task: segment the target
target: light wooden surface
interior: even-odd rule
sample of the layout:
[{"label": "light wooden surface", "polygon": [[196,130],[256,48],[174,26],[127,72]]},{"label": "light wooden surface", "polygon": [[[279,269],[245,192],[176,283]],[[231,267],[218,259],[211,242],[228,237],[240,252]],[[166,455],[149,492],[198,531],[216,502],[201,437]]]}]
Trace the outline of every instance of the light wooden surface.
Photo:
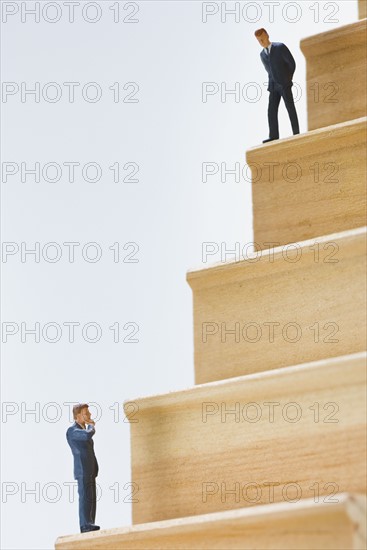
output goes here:
[{"label": "light wooden surface", "polygon": [[367,0],[358,0],[359,12],[359,18],[362,19],[367,17]]},{"label": "light wooden surface", "polygon": [[249,150],[246,156],[247,163],[252,167],[253,181],[252,186],[254,241],[258,244],[257,249],[267,248],[266,243],[276,242],[280,245],[366,225],[366,117],[359,120],[340,124]]},{"label": "light wooden surface", "polygon": [[207,268],[188,272],[187,279],[193,291],[195,383],[203,383],[335,356],[366,350],[366,242],[365,227],[348,231],[294,244],[288,250],[283,247],[264,251],[256,257],[236,262],[219,263]]},{"label": "light wooden surface", "polygon": [[182,549],[201,550],[321,550],[362,550],[366,548],[365,522],[366,504],[366,496],[358,495],[341,494],[337,503],[316,502],[312,499],[306,499],[297,503],[279,503],[232,511],[203,515],[134,526],[130,528],[115,528],[87,534],[61,537],[56,541],[55,550],[167,550]]},{"label": "light wooden surface", "polygon": [[[137,500],[133,505],[133,526],[57,538],[55,550],[179,549],[236,550],[361,550],[366,548],[366,496],[365,454],[366,444],[366,353],[344,354],[365,349],[365,232],[359,227],[365,223],[365,145],[366,83],[365,20],[302,40],[301,47],[307,61],[308,128],[315,131],[250,150],[246,162],[261,164],[262,176],[253,185],[255,240],[263,250],[268,242],[283,244],[300,241],[301,259],[294,263],[284,260],[284,248],[264,252],[259,260],[223,264],[187,273],[194,295],[196,383],[202,384],[189,389],[135,400],[138,409],[132,420],[129,402],[124,405],[127,417],[131,419],[132,481],[138,485]],[[264,324],[276,324],[272,342],[262,337],[259,342],[233,341],[234,336],[227,335],[227,343],[211,337],[205,345],[202,340],[203,321],[230,329],[255,322],[267,334]],[[279,336],[288,323],[298,324],[302,331],[301,339],[294,344]],[[329,345],[330,323],[338,326],[337,341]],[[367,17],[366,0],[359,0],[359,18]],[[301,167],[300,181],[289,181],[295,175],[289,163]],[[273,181],[267,176],[266,163],[276,163]],[[315,237],[321,258],[315,261]]]},{"label": "light wooden surface", "polygon": [[306,59],[307,100],[308,116],[308,129],[311,130],[358,118],[366,115],[366,105],[367,101],[366,90],[366,21],[364,20],[303,39],[300,44],[301,49]]},{"label": "light wooden surface", "polygon": [[[137,484],[138,490],[134,496],[139,500],[133,504],[133,523],[143,523],[283,501],[294,498],[312,498],[315,491],[322,495],[338,492],[364,492],[366,480],[365,468],[366,420],[366,354],[355,355],[295,366],[198,386],[182,391],[133,400],[138,410],[131,425],[132,481]],[[229,410],[234,410],[237,414],[224,414]],[[131,414],[131,408],[126,408],[126,415]],[[235,490],[236,494],[225,493]]]}]

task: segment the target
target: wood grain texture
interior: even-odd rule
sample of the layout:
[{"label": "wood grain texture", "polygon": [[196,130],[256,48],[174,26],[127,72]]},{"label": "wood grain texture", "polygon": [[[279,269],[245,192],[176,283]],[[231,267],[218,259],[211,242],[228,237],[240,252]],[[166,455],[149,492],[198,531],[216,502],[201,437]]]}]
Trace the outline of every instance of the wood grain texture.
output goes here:
[{"label": "wood grain texture", "polygon": [[[187,277],[194,294],[195,374],[198,385],[189,389],[135,400],[136,413],[131,415],[131,401],[125,403],[125,413],[131,424],[132,481],[138,485],[137,501],[133,503],[133,520],[136,525],[57,538],[55,550],[188,550],[366,550],[366,476],[366,354],[361,352],[366,346],[365,230],[366,208],[366,118],[366,27],[366,20],[302,40],[301,47],[307,62],[307,97],[309,133],[255,148],[246,153],[253,175],[254,239],[262,254],[240,262],[232,262],[190,272]],[[359,19],[367,16],[367,0],[359,0]],[[212,329],[203,342],[203,324]],[[294,339],[295,325],[301,329],[300,338]],[[289,250],[279,246],[295,243]],[[266,251],[277,242],[279,248]],[[301,254],[296,262],[294,251]]]},{"label": "wood grain texture", "polygon": [[56,541],[55,550],[176,550],[190,549],[198,550],[321,550],[362,550],[366,548],[365,524],[366,498],[362,495],[341,494],[337,503],[315,503],[313,499],[306,499],[296,503],[279,503],[237,510],[144,524],[126,528],[109,529],[87,534],[61,537]]},{"label": "wood grain texture", "polygon": [[252,189],[254,239],[257,249],[264,249],[270,246],[265,243],[275,242],[280,245],[359,227],[366,224],[366,118],[332,126],[249,150],[246,156],[247,162],[252,169]]},{"label": "wood grain texture", "polygon": [[195,380],[198,384],[325,358],[366,350],[366,236],[365,227],[344,232],[269,250],[245,260],[216,264],[211,267],[188,272],[187,279],[193,291]]},{"label": "wood grain texture", "polygon": [[367,17],[367,0],[358,0],[359,18],[359,19],[363,19]]},{"label": "wood grain texture", "polygon": [[307,100],[308,118],[308,129],[311,130],[362,117],[366,115],[366,105],[367,101],[366,90],[366,19],[303,39],[300,44],[301,49],[306,59]]},{"label": "wood grain texture", "polygon": [[[284,501],[288,499],[312,498],[315,492],[324,495],[346,491],[363,493],[365,489],[366,399],[366,355],[362,353],[353,355],[240,377],[230,380],[195,386],[187,390],[134,400],[138,410],[131,425],[132,479],[139,489],[136,495],[138,502],[133,503],[133,523],[142,523]],[[125,407],[126,415],[131,414],[131,408]]]}]

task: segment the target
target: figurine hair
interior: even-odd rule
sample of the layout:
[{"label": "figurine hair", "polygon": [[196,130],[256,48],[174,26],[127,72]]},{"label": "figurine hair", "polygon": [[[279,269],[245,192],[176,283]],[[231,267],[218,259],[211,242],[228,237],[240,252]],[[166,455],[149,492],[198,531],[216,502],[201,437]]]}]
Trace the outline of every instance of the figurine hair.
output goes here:
[{"label": "figurine hair", "polygon": [[84,408],[88,408],[89,406],[88,404],[84,403],[80,403],[78,404],[73,406],[73,416],[75,420],[77,416]]},{"label": "figurine hair", "polygon": [[257,37],[264,33],[268,35],[269,36],[266,30],[267,29],[261,28],[257,30],[256,30],[254,34],[255,34],[256,38]]}]

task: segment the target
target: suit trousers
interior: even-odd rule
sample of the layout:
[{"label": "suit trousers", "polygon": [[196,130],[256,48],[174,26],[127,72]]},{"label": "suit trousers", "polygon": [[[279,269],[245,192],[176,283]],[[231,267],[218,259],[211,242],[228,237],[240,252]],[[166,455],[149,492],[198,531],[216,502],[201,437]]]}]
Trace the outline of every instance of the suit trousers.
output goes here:
[{"label": "suit trousers", "polygon": [[299,124],[294,102],[291,86],[283,86],[274,83],[270,91],[268,111],[268,115],[270,139],[279,139],[278,111],[281,98],[283,98],[286,108],[288,112],[293,132],[293,134],[299,134]]},{"label": "suit trousers", "polygon": [[79,520],[81,532],[84,532],[90,525],[95,523],[96,509],[96,486],[95,477],[90,476],[88,477],[82,477],[77,479],[78,484],[79,504]]}]

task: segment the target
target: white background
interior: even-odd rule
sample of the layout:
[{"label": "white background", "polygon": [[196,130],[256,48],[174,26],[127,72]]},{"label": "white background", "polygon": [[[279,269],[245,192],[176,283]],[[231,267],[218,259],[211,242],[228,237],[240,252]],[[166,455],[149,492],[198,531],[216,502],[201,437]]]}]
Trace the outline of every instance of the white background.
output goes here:
[{"label": "white background", "polygon": [[[306,132],[305,62],[298,45],[302,38],[357,20],[357,1],[343,2],[274,2],[275,21],[269,21],[269,8],[261,2],[240,2],[249,10],[236,22],[232,14],[221,23],[221,3],[212,3],[219,11],[202,23],[203,4],[198,1],[138,1],[137,23],[123,23],[122,19],[133,10],[120,1],[121,20],[114,24],[110,1],[98,2],[103,16],[93,25],[82,18],[83,1],[75,10],[75,23],[68,22],[69,13],[63,2],[59,2],[61,21],[51,24],[43,16],[38,24],[31,15],[21,22],[22,5],[31,10],[36,2],[1,2],[18,6],[19,12],[2,24],[2,82],[26,83],[27,88],[58,82],[63,92],[60,102],[52,103],[29,96],[22,103],[20,93],[2,99],[2,161],[28,165],[67,162],[98,163],[104,172],[100,182],[84,182],[79,167],[75,182],[69,182],[66,167],[59,182],[36,181],[30,174],[23,183],[18,173],[2,183],[2,241],[32,248],[56,241],[62,249],[62,257],[55,264],[28,254],[22,263],[20,252],[3,259],[2,323],[14,322],[20,329],[3,344],[2,381],[2,549],[51,549],[57,536],[79,532],[77,499],[70,503],[68,484],[73,481],[72,457],[64,436],[71,419],[69,403],[83,401],[97,404],[90,408],[98,420],[94,446],[100,467],[99,483],[101,494],[97,507],[97,522],[103,529],[131,524],[130,490],[124,487],[130,480],[129,424],[123,421],[122,402],[146,395],[185,388],[194,384],[192,309],[191,291],[185,279],[187,269],[202,265],[202,242],[213,242],[233,250],[236,242],[252,242],[251,184],[243,178],[237,183],[231,175],[222,183],[218,173],[202,183],[202,162],[245,165],[245,151],[268,137],[266,77],[254,31],[263,26],[268,29],[271,40],[285,42],[298,62],[294,78],[302,95],[297,103],[301,132]],[[215,94],[202,101],[202,82],[213,82],[233,90],[237,81],[253,100],[256,86],[260,92],[258,102]],[[63,328],[60,340],[54,344],[28,334],[21,343],[21,322],[31,329],[37,321],[41,327],[53,321]],[[114,103],[109,86],[133,81],[139,84],[138,103]],[[138,183],[114,183],[110,166],[117,162],[139,164]],[[134,242],[139,245],[138,263],[114,263],[110,245]],[[139,325],[138,343],[114,342],[110,326],[119,322],[123,339],[127,321]],[[98,103],[84,101],[80,90],[88,82],[98,82],[104,94]],[[97,344],[84,341],[80,328],[91,321],[98,324],[103,334]],[[103,254],[95,264],[82,259],[81,249],[87,243],[97,242]],[[281,103],[280,129],[282,138],[291,135],[290,122]],[[69,103],[65,82],[79,82],[74,103]],[[79,242],[74,263],[69,262],[65,242]],[[79,322],[72,344],[63,322]],[[330,4],[339,8],[332,23],[323,21],[332,11]],[[320,22],[315,21],[315,4],[320,9]],[[48,17],[55,17],[55,8],[49,8]],[[222,261],[219,253],[208,261]],[[97,13],[90,7],[89,18]],[[132,249],[122,250],[122,258]],[[37,494],[25,493],[33,487]],[[226,2],[227,10],[236,3]]]}]

